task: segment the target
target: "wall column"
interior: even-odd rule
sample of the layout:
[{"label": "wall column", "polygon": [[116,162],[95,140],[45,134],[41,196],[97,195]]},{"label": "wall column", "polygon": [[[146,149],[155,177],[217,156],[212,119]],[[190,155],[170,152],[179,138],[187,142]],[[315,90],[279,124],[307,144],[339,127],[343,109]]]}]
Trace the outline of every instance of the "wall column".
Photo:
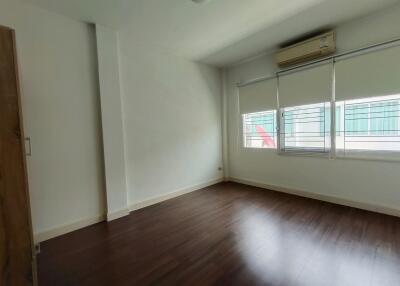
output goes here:
[{"label": "wall column", "polygon": [[103,142],[105,170],[105,174],[107,205],[107,221],[113,220],[129,214],[129,210],[127,192],[127,184],[125,168],[125,160],[124,137],[122,112],[119,68],[118,53],[119,54],[117,32],[102,26],[96,24],[97,53],[98,59],[99,80],[100,90]]}]

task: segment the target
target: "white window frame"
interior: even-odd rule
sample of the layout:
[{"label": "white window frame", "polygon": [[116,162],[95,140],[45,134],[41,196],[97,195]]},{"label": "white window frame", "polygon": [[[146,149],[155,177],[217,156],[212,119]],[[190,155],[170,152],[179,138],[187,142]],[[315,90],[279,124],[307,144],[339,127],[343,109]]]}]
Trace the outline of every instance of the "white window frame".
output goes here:
[{"label": "white window frame", "polygon": [[[332,145],[327,148],[309,147],[291,147],[290,150],[285,148],[285,134],[286,136],[285,127],[285,123],[284,114],[285,110],[284,108],[280,108],[278,113],[279,117],[279,137],[280,137],[278,149],[280,155],[309,156],[325,157],[329,157],[331,153]],[[332,104],[330,101],[329,105],[324,107],[325,108],[329,106],[330,110],[332,108]],[[330,135],[332,131],[330,126]],[[326,104],[325,102],[320,104]],[[321,107],[315,107],[316,109]],[[309,105],[314,105],[313,103]],[[326,118],[324,115],[324,120]],[[323,139],[326,140],[326,138]],[[315,104],[316,105],[319,103]],[[330,136],[329,139],[330,141]]]}]

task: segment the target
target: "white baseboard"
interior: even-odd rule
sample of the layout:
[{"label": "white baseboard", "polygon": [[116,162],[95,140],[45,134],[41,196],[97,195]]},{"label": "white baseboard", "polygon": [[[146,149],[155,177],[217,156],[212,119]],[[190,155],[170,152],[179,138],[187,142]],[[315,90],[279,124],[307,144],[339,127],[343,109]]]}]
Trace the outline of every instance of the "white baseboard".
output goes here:
[{"label": "white baseboard", "polygon": [[121,218],[130,214],[130,209],[128,208],[124,208],[126,209],[123,209],[110,213],[107,214],[107,220],[108,222]]},{"label": "white baseboard", "polygon": [[63,225],[52,229],[37,233],[34,234],[34,239],[35,243],[39,243],[64,234],[92,225],[103,221],[106,219],[106,215],[100,215],[92,218],[88,218],[68,224]]},{"label": "white baseboard", "polygon": [[210,186],[224,181],[223,177],[213,180],[176,191],[163,195],[155,197],[130,205],[129,208],[120,210],[106,215],[101,215],[96,217],[83,219],[72,223],[63,225],[46,231],[40,232],[34,234],[34,239],[35,243],[39,243],[68,233],[106,220],[109,221],[114,220],[123,217],[127,215],[132,211],[139,209],[173,198]]},{"label": "white baseboard", "polygon": [[385,214],[400,217],[400,210],[380,205],[374,205],[366,203],[353,201],[333,196],[313,193],[302,190],[298,190],[286,187],[273,185],[242,178],[230,177],[228,180],[221,178],[216,179],[166,194],[135,203],[129,206],[129,209],[125,209],[106,215],[100,215],[95,217],[83,219],[72,223],[63,225],[55,228],[34,234],[35,243],[39,243],[58,236],[101,222],[106,220],[110,221],[128,215],[130,211],[136,210],[165,201],[194,191],[225,181],[229,181],[262,188],[285,193],[308,198],[324,201],[332,203],[366,210]]},{"label": "white baseboard", "polygon": [[133,211],[165,201],[185,194],[204,188],[208,187],[210,186],[224,181],[223,177],[206,182],[206,183],[199,184],[179,190],[163,195],[150,198],[130,205],[130,210]]},{"label": "white baseboard", "polygon": [[400,217],[400,210],[384,206],[379,205],[375,205],[362,202],[358,202],[334,196],[313,193],[306,191],[302,190],[298,190],[286,187],[281,186],[271,185],[264,183],[246,179],[234,177],[231,177],[229,181],[243,184],[271,190],[275,191],[294,195],[328,202],[332,203],[370,211],[389,215],[394,216]]}]

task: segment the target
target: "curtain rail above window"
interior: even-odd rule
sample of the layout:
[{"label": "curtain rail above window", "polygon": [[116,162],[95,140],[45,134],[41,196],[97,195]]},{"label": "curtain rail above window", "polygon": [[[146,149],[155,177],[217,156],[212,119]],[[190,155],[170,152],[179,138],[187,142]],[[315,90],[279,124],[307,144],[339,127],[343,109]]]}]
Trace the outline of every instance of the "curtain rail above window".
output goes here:
[{"label": "curtain rail above window", "polygon": [[276,78],[281,74],[285,73],[299,70],[331,60],[337,60],[360,55],[366,53],[372,52],[376,50],[392,47],[400,45],[400,38],[396,38],[391,40],[356,49],[334,55],[312,61],[289,68],[276,71],[274,75],[270,75],[249,80],[236,83],[237,87],[242,87],[256,83],[262,81],[271,79]]}]

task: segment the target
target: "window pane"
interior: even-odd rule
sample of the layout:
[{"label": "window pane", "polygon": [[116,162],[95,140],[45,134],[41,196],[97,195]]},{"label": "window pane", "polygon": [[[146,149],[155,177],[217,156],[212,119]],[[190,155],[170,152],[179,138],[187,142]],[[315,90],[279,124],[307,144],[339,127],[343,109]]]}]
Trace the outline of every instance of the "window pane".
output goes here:
[{"label": "window pane", "polygon": [[337,123],[342,120],[346,124],[339,123],[340,128],[336,138],[336,143],[337,149],[345,152],[350,150],[357,151],[400,151],[400,133],[399,129],[400,113],[400,95],[387,96],[370,98],[353,100],[338,102],[337,105],[343,107],[344,113],[337,117]]},{"label": "window pane", "polygon": [[324,119],[325,121],[320,123],[320,136],[323,137],[325,136],[325,133],[330,131],[330,108],[321,107],[320,110],[321,114],[324,114]]},{"label": "window pane", "polygon": [[245,114],[243,116],[243,125],[244,147],[249,148],[276,148],[276,110],[269,111]]},{"label": "window pane", "polygon": [[368,134],[369,108],[369,104],[345,104],[345,128],[346,136],[352,136],[363,135]]},{"label": "window pane", "polygon": [[388,101],[390,102],[379,103],[375,103],[371,104],[371,112],[370,116],[371,122],[371,134],[377,136],[394,135],[398,135],[398,102],[394,101]]},{"label": "window pane", "polygon": [[283,119],[282,146],[282,151],[319,151],[326,152],[330,147],[330,103],[321,103],[316,104],[285,108],[283,112]]},{"label": "window pane", "polygon": [[288,110],[285,114],[286,121],[285,122],[285,133],[289,136],[294,136],[294,129],[293,116],[293,112],[289,111]]}]

